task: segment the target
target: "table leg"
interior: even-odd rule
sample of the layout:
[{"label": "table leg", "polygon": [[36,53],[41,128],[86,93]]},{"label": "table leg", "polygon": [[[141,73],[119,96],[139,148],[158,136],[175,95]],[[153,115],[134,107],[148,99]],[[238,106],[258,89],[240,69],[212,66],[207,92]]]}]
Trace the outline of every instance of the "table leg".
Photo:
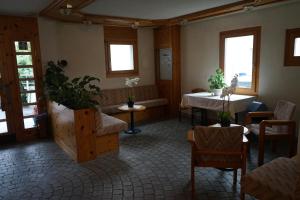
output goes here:
[{"label": "table leg", "polygon": [[238,124],[238,113],[235,113],[235,124]]},{"label": "table leg", "polygon": [[130,112],[130,128],[126,131],[125,132],[125,133],[130,134],[136,134],[142,131],[140,129],[136,129],[134,123],[134,112],[132,112],[134,111]]}]

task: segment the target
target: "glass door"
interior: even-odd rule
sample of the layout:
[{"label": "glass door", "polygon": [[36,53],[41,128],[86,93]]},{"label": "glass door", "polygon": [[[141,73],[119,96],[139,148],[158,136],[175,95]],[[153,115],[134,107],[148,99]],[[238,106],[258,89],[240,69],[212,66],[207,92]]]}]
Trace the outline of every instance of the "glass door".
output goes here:
[{"label": "glass door", "polygon": [[33,60],[32,45],[31,41],[14,41],[14,43],[16,58],[18,78],[19,90],[19,94],[21,101],[22,106],[23,122],[24,129],[31,129],[36,127],[35,117],[38,113],[36,85]]}]

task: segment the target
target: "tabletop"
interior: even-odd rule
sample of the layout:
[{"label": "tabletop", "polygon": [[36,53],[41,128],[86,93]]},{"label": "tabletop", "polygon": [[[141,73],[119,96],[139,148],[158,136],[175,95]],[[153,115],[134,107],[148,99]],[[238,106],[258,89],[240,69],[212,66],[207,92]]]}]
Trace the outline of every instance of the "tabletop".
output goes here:
[{"label": "tabletop", "polygon": [[[198,93],[184,94],[182,99],[181,104],[184,108],[185,106],[190,107],[197,107],[207,109],[209,110],[222,111],[223,107],[223,99],[218,96],[212,96],[211,93],[205,92],[202,92]],[[240,112],[245,111],[247,107],[252,101],[256,99],[256,97],[255,96],[243,95],[234,94],[232,95],[231,95],[229,100],[230,104],[230,106],[229,110],[232,114]],[[227,106],[227,102],[228,98],[227,96],[225,99],[225,106]]]},{"label": "tabletop", "polygon": [[119,110],[132,112],[135,111],[141,111],[146,109],[146,107],[142,105],[135,105],[131,108],[127,106],[129,105],[123,105],[117,108],[119,109]]}]

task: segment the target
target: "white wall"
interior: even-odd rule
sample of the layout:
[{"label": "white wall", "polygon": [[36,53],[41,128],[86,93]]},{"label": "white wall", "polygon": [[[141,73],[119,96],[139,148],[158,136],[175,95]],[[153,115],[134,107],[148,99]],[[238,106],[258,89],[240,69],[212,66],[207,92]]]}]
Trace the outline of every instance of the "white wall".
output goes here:
[{"label": "white wall", "polygon": [[[69,64],[65,69],[66,73],[71,77],[90,75],[98,77],[102,80],[100,85],[102,89],[125,87],[124,82],[125,84],[124,78],[106,78],[104,42],[103,26],[99,25],[91,25],[89,26],[80,24],[56,22],[48,19],[40,18],[39,23],[40,39],[42,56],[42,60],[44,64],[49,60],[66,59]],[[138,44],[139,66],[139,74],[140,80],[139,85],[149,85],[155,83],[154,47],[153,36],[153,29],[146,28],[138,29]]]},{"label": "white wall", "polygon": [[183,26],[182,31],[181,43],[182,47],[182,93],[189,91],[193,88],[200,87],[208,88],[207,80],[210,74],[214,73],[215,69],[219,66],[219,33],[223,31],[256,26],[262,26],[259,80],[259,99],[265,101],[268,106],[272,108],[278,99],[285,99],[297,103],[296,121],[299,121],[300,115],[300,94],[299,90],[300,84],[300,67],[283,67],[284,56],[285,34],[286,29],[291,28],[300,28],[300,2],[289,4],[247,12],[239,13],[193,23]]}]

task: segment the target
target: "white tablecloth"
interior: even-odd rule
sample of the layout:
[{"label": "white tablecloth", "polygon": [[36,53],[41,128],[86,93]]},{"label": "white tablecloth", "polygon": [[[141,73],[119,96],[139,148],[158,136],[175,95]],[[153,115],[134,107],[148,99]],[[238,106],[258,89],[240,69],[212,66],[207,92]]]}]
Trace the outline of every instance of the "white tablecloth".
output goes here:
[{"label": "white tablecloth", "polygon": [[[187,94],[183,95],[181,105],[185,107],[195,107],[207,109],[209,110],[222,111],[223,107],[223,99],[220,98],[220,96],[212,96],[211,93],[205,92],[200,92],[202,93],[197,93]],[[239,112],[245,111],[247,107],[252,101],[256,99],[256,97],[254,96],[233,94],[230,98],[230,106],[229,110],[232,115]],[[228,98],[226,96],[225,111],[227,111],[227,100]]]}]

